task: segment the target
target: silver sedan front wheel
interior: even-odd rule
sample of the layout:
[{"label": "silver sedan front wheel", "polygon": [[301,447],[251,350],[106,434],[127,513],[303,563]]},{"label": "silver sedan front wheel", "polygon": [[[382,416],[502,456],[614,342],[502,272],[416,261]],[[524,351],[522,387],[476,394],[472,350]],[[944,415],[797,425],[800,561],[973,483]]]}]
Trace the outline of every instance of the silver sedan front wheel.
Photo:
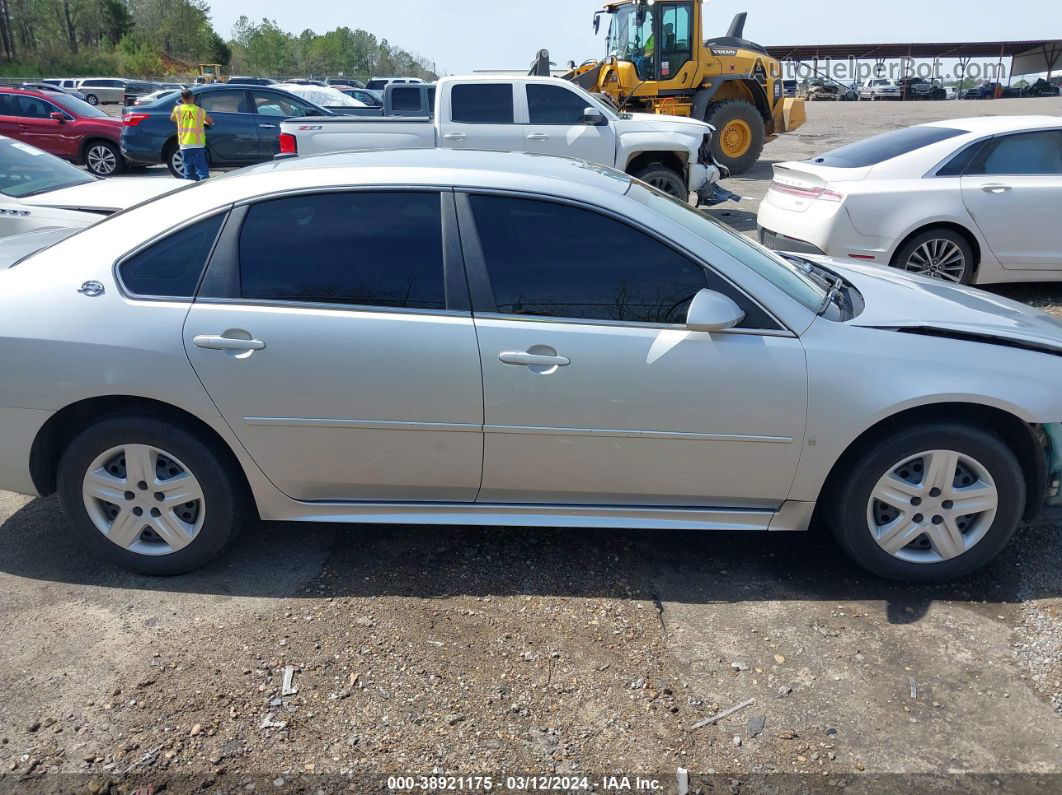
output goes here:
[{"label": "silver sedan front wheel", "polygon": [[867,525],[878,546],[892,556],[910,563],[936,563],[958,557],[971,549],[984,538],[995,519],[999,498],[996,485],[986,467],[973,457],[950,450],[937,449],[920,453],[905,459],[889,469],[872,490],[867,507]]},{"label": "silver sedan front wheel", "polygon": [[109,541],[130,552],[150,556],[169,555],[191,544],[203,526],[206,516],[204,492],[197,478],[177,457],[159,448],[143,444],[127,444],[108,449],[94,460],[85,473],[82,490],[85,508],[92,523]]}]

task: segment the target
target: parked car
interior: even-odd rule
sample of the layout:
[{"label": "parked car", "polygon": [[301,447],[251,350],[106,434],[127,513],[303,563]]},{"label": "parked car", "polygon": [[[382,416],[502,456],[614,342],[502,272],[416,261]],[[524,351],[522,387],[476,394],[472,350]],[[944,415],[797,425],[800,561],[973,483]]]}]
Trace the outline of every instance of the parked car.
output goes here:
[{"label": "parked car", "polygon": [[[392,83],[387,86],[381,98],[377,98],[375,92],[371,92],[366,89],[354,90],[365,96],[368,101],[357,107],[341,108],[326,106],[330,109],[348,116],[423,117],[428,119],[434,115],[435,109],[436,85],[427,83],[413,84]],[[350,97],[349,92],[341,92]]]},{"label": "parked car", "polygon": [[376,116],[339,116],[329,119],[294,119],[282,123],[282,153],[302,155],[381,147],[397,149],[426,148],[487,149],[519,151],[574,157],[625,171],[683,200],[696,193],[701,204],[712,204],[730,197],[719,194],[718,180],[722,173],[710,154],[711,128],[702,122],[685,117],[643,114],[622,116],[578,86],[549,77],[523,77],[473,76],[443,78],[435,87],[423,84],[413,86],[387,85],[392,99],[398,90],[424,97],[435,88],[435,113],[402,119]]},{"label": "parked car", "polygon": [[252,85],[263,86],[274,85],[278,83],[276,79],[261,77],[232,76],[226,82],[231,85]]},{"label": "parked car", "polygon": [[68,95],[15,88],[0,87],[0,134],[19,140],[78,164],[84,164],[94,175],[111,176],[124,170],[126,164],[120,152],[121,121],[88,104]]},{"label": "parked car", "polygon": [[1058,97],[1062,91],[1058,85],[1050,82],[1043,78],[1038,78],[1035,82],[1023,88],[1022,92],[1022,96],[1029,97]]},{"label": "parked car", "polygon": [[[198,104],[207,111],[215,124],[207,130],[207,155],[214,167],[242,166],[270,159],[279,151],[279,124],[284,118],[304,116],[334,116],[332,112],[270,86],[249,86],[222,84],[207,84],[191,88]],[[181,177],[183,163],[177,143],[175,124],[169,119],[174,102],[166,97],[150,105],[139,106],[125,113],[121,121],[121,152],[129,163],[136,165],[166,164],[174,176]]]},{"label": "parked car", "polygon": [[192,186],[108,219],[0,272],[0,358],[10,369],[0,384],[0,488],[39,496],[56,492],[71,533],[104,561],[150,575],[184,573],[217,558],[249,520],[572,527],[805,530],[818,506],[847,553],[861,566],[883,576],[922,582],[961,576],[985,566],[1007,545],[1020,518],[1038,514],[1058,476],[1062,331],[1044,312],[992,295],[832,260],[777,256],[688,206],[619,172],[566,158],[435,149],[364,152],[272,163]]},{"label": "parked car", "polygon": [[842,99],[841,87],[837,82],[818,80],[809,87],[806,97],[808,101],[837,101]]},{"label": "parked car", "polygon": [[895,268],[961,284],[1062,279],[1062,224],[1058,223],[1062,206],[1062,118],[1046,116],[1000,116],[940,121],[894,131],[842,147],[807,161],[775,164],[774,179],[758,213],[761,240],[774,248],[812,253]]},{"label": "parked car", "polygon": [[79,80],[76,78],[49,78],[47,79],[42,79],[41,82],[69,90],[76,90]]},{"label": "parked car", "polygon": [[363,109],[367,107],[364,103],[332,87],[307,84],[285,83],[278,83],[275,88],[285,91],[310,102],[319,107],[341,114],[349,113],[356,109]]},{"label": "parked car", "polygon": [[419,78],[393,77],[371,77],[365,85],[366,89],[383,92],[387,85],[394,83],[412,83],[417,84],[426,82]]},{"label": "parked car", "polygon": [[164,99],[170,99],[176,102],[179,98],[181,89],[161,89],[139,97],[132,103],[134,107],[145,105],[150,105]]},{"label": "parked car", "polygon": [[140,97],[152,94],[161,89],[161,84],[147,81],[137,81],[131,80],[127,82],[123,102],[124,106],[130,106],[135,104]]},{"label": "parked car", "polygon": [[92,105],[124,103],[127,84],[126,80],[114,78],[86,78],[78,80],[77,89],[85,95],[85,101]]},{"label": "parked car", "polygon": [[338,77],[336,78],[329,78],[325,81],[328,85],[336,87],[341,89],[346,88],[351,88],[364,89],[365,85],[361,80]]},{"label": "parked car", "polygon": [[383,103],[382,98],[376,93],[363,88],[351,88],[347,89],[338,89],[343,93],[352,98],[360,102],[365,106],[371,108],[383,108]]},{"label": "parked car", "polygon": [[[121,178],[102,180],[89,174],[64,160],[26,143],[0,135],[0,238],[21,237],[27,233],[40,234],[57,229],[81,229],[97,222],[108,215],[173,189],[182,183],[169,179],[143,179]],[[27,253],[23,240],[23,253]]]},{"label": "parked car", "polygon": [[85,95],[76,89],[66,88],[42,81],[40,82],[27,82],[21,83],[19,87],[32,90],[41,91],[47,93],[60,93],[72,96],[83,101],[85,100]]},{"label": "parked car", "polygon": [[890,79],[874,78],[868,81],[862,87],[859,94],[859,99],[872,101],[881,100],[899,100],[903,97],[899,86]]},{"label": "parked car", "polygon": [[941,84],[913,76],[901,77],[897,84],[903,100],[926,100],[941,101],[946,98],[946,92]]},{"label": "parked car", "polygon": [[290,78],[282,82],[289,84],[296,84],[306,86],[327,87],[327,83],[322,80],[318,80],[305,78]]},{"label": "parked car", "polygon": [[952,100],[957,99],[959,95],[956,87],[952,86],[945,86],[945,100]]},{"label": "parked car", "polygon": [[977,86],[965,90],[962,95],[964,99],[994,99],[1002,95],[1002,86],[997,82],[985,82]]}]

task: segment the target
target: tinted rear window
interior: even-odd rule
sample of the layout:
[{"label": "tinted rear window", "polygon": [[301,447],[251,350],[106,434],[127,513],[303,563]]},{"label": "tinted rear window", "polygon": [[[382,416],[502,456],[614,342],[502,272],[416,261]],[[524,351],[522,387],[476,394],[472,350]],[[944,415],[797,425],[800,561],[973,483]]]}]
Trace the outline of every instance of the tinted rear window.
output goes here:
[{"label": "tinted rear window", "polygon": [[392,107],[395,110],[411,110],[415,111],[421,109],[421,89],[417,88],[394,88],[391,95]]},{"label": "tinted rear window", "polygon": [[967,130],[932,126],[917,126],[889,132],[847,145],[831,151],[810,161],[815,164],[840,168],[854,168],[872,166],[932,144],[965,134]]},{"label": "tinted rear window", "polygon": [[511,84],[480,83],[474,84],[455,85],[452,89],[451,98],[451,121],[465,123],[510,124],[514,123],[514,113],[513,90]]}]

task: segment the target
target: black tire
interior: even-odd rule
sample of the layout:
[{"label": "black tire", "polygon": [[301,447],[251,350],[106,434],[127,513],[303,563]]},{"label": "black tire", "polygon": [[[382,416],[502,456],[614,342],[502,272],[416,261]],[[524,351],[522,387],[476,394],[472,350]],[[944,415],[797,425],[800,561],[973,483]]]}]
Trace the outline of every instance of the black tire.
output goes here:
[{"label": "black tire", "polygon": [[[932,227],[913,236],[899,248],[890,263],[893,268],[941,279],[945,281],[967,285],[973,282],[978,265],[971,245],[966,237],[953,229],[945,227]],[[933,241],[946,241],[956,246],[961,253],[963,262],[961,273],[955,272],[956,279],[940,275],[940,271],[923,273],[910,264],[913,256],[925,244],[931,252],[938,245]]]},{"label": "black tire", "polygon": [[[943,422],[913,428],[895,433],[872,444],[845,465],[845,473],[831,484],[825,496],[824,514],[833,534],[847,554],[862,568],[882,577],[909,582],[938,582],[965,576],[986,565],[998,555],[1010,540],[1020,519],[1025,502],[1026,484],[1020,464],[1008,446],[997,435],[957,422]],[[973,458],[986,468],[996,486],[998,499],[995,517],[984,536],[964,553],[952,558],[935,562],[913,562],[899,559],[879,546],[868,525],[868,507],[872,493],[879,479],[897,464],[907,458],[930,450],[950,450]]]},{"label": "black tire", "polygon": [[83,157],[87,170],[96,176],[105,177],[117,175],[125,170],[125,161],[118,145],[108,140],[95,139],[87,142],[84,148]]},{"label": "black tire", "polygon": [[654,162],[632,174],[635,178],[639,179],[668,194],[683,201],[688,201],[689,195],[689,190],[681,174],[659,162]]},{"label": "black tire", "polygon": [[[717,162],[727,167],[732,175],[745,173],[755,165],[761,154],[766,141],[766,130],[763,119],[757,109],[751,104],[743,100],[730,99],[709,105],[705,115],[705,121],[716,128],[712,140],[712,152]],[[733,122],[744,122],[748,127],[751,137],[748,147],[743,153],[737,156],[727,155],[723,148],[723,139],[727,125]]]},{"label": "black tire", "polygon": [[99,105],[99,101],[98,97],[94,94],[89,93],[85,97],[85,101],[91,105],[95,106]]},{"label": "black tire", "polygon": [[[164,576],[183,574],[204,566],[219,557],[235,539],[252,511],[245,485],[239,475],[231,470],[231,459],[218,449],[215,443],[180,425],[148,417],[149,416],[114,416],[100,421],[76,436],[63,453],[58,469],[57,490],[63,511],[73,535],[96,556],[116,566],[142,574]],[[187,546],[167,554],[148,555],[131,551],[111,541],[97,528],[89,514],[82,491],[86,473],[98,456],[116,446],[140,444],[153,446],[180,460],[199,483],[203,496],[202,508],[205,512],[201,527]]]},{"label": "black tire", "polygon": [[180,157],[180,149],[175,142],[167,145],[163,155],[163,159],[172,176],[179,178],[184,178],[183,168],[179,167]]}]

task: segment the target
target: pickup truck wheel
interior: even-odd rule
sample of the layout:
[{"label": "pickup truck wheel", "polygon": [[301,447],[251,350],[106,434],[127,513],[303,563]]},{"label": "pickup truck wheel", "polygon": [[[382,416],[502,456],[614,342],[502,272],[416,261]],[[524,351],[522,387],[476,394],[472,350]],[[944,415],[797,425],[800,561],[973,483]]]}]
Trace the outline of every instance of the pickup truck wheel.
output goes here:
[{"label": "pickup truck wheel", "polygon": [[670,195],[683,201],[688,201],[689,192],[682,176],[672,169],[659,162],[654,162],[632,174],[636,178]]},{"label": "pickup truck wheel", "polygon": [[728,167],[731,174],[744,173],[753,167],[758,160],[766,141],[766,131],[764,122],[758,110],[751,103],[741,100],[732,99],[710,104],[706,112],[704,120],[715,128],[712,140],[712,152],[717,162]]}]

